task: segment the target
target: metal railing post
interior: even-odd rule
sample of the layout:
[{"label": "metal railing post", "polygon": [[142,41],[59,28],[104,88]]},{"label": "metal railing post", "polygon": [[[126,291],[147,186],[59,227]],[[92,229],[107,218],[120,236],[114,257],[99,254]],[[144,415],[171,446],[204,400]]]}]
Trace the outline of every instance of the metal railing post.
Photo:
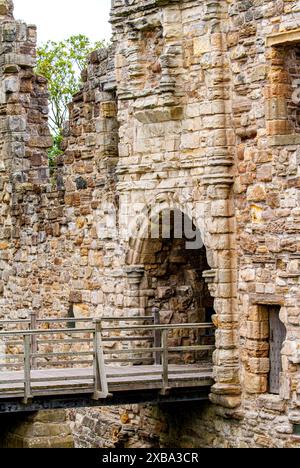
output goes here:
[{"label": "metal railing post", "polygon": [[102,339],[102,324],[101,320],[95,320],[94,345],[94,381],[95,385],[93,398],[96,400],[107,398],[109,394],[108,387],[106,372],[105,368],[105,364]]},{"label": "metal railing post", "polygon": [[32,398],[31,385],[31,338],[30,334],[25,334],[24,337],[24,402],[26,405],[31,398]]},{"label": "metal railing post", "polygon": [[169,362],[168,341],[168,334],[169,330],[166,329],[162,331],[162,346],[163,350],[162,357],[162,373],[163,383],[162,394],[166,394],[168,392],[169,388]]},{"label": "metal railing post", "polygon": [[[162,339],[161,330],[154,330],[154,347],[157,348],[161,348],[162,346]],[[153,307],[154,324],[156,325],[160,325],[160,313],[159,309],[155,307],[154,309]],[[155,352],[154,355],[154,364],[157,365],[161,365],[162,360],[161,357],[161,352]]]}]

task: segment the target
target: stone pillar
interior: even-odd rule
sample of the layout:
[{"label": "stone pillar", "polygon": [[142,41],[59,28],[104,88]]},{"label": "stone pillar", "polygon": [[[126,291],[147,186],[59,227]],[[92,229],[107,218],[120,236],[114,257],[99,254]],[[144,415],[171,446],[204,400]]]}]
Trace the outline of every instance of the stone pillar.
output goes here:
[{"label": "stone pillar", "polygon": [[74,442],[70,427],[66,419],[66,414],[64,410],[56,410],[54,411],[47,411],[29,414],[15,415],[5,415],[0,418],[2,428],[2,432],[0,440],[0,448],[74,448]]},{"label": "stone pillar", "polygon": [[[202,178],[202,184],[205,188],[207,201],[210,207],[208,211],[209,222],[207,223],[208,235],[207,247],[212,257],[214,272],[209,271],[205,274],[212,295],[215,299],[214,305],[216,313],[214,320],[217,327],[216,336],[216,343],[217,349],[214,355],[214,377],[216,382],[212,389],[211,400],[215,404],[228,408],[235,408],[241,404],[240,396],[241,390],[240,386],[238,344],[238,324],[236,308],[236,297],[237,267],[236,263],[234,215],[232,186],[234,182],[233,170],[235,149],[235,138],[231,123],[230,84],[227,59],[226,25],[224,21],[226,9],[226,1],[208,2],[205,20],[208,24],[208,30],[199,41],[195,49],[197,54],[202,57],[204,53],[210,53],[213,59],[210,66],[206,72],[206,76],[210,78],[207,89],[208,101],[215,114],[213,130],[209,130],[210,137],[207,142],[207,164]],[[213,25],[210,19],[214,18]]]},{"label": "stone pillar", "polygon": [[212,186],[214,195],[211,204],[211,210],[213,233],[211,229],[211,248],[213,252],[215,270],[206,272],[204,276],[209,286],[211,294],[215,299],[214,306],[216,314],[213,319],[216,326],[216,345],[217,349],[214,354],[214,376],[216,383],[212,388],[211,401],[226,408],[234,408],[240,405],[240,396],[241,392],[239,370],[238,337],[238,328],[237,303],[236,299],[237,293],[236,288],[237,278],[236,253],[234,247],[234,228],[231,195],[231,183],[220,182],[220,175],[217,175]]},{"label": "stone pillar", "polygon": [[144,308],[142,303],[141,305],[140,290],[140,284],[142,279],[144,275],[144,267],[140,265],[135,265],[126,267],[126,272],[128,280],[128,290],[124,293],[125,297],[125,316],[135,316],[144,315]]}]

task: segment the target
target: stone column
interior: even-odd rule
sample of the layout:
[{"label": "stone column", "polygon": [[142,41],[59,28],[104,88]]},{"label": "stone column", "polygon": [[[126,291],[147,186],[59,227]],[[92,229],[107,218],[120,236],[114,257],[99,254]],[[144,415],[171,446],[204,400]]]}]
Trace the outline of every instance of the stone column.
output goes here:
[{"label": "stone column", "polygon": [[126,316],[135,316],[144,315],[144,304],[141,303],[140,290],[140,284],[142,279],[144,275],[144,267],[140,265],[133,265],[125,268],[127,276],[128,282],[128,289],[124,292],[125,300],[125,309],[124,311]]},{"label": "stone column", "polygon": [[235,138],[231,123],[230,82],[230,70],[227,62],[226,27],[225,21],[227,8],[225,1],[208,2],[205,20],[208,24],[208,31],[199,41],[197,50],[201,57],[204,52],[211,54],[211,63],[207,67],[206,74],[209,85],[207,88],[208,106],[214,117],[212,128],[208,127],[209,135],[207,142],[207,163],[202,179],[202,183],[206,191],[206,198],[209,206],[208,211],[209,220],[207,224],[208,234],[207,248],[213,259],[213,266],[215,270],[207,272],[205,276],[210,286],[210,291],[215,300],[214,305],[216,313],[214,320],[217,327],[216,336],[216,343],[217,349],[214,355],[214,377],[216,382],[212,389],[211,401],[216,404],[231,409],[240,405],[240,386],[238,344],[238,325],[236,307],[236,291],[237,271],[235,247],[234,216],[232,187],[234,180],[233,171],[235,147]]},{"label": "stone column", "polygon": [[211,203],[211,220],[212,226],[210,230],[211,248],[213,253],[215,269],[204,273],[204,277],[208,283],[211,295],[215,298],[214,305],[216,314],[213,318],[216,328],[216,345],[217,349],[214,355],[214,375],[216,382],[212,388],[211,401],[226,408],[234,408],[240,405],[240,389],[238,343],[238,324],[236,294],[237,296],[236,286],[237,278],[236,253],[234,247],[234,228],[233,209],[230,196],[231,190],[231,184],[224,184],[217,181],[218,175],[212,185],[214,196]]}]

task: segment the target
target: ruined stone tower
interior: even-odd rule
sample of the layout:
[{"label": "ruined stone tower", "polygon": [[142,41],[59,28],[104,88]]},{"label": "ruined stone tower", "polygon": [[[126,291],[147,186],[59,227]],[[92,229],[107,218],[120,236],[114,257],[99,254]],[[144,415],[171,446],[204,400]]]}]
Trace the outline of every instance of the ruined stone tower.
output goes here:
[{"label": "ruined stone tower", "polygon": [[[1,214],[0,237],[0,318],[26,318],[29,310],[46,317],[122,315],[142,315],[157,307],[163,321],[197,322],[212,317],[216,327],[216,350],[214,354],[214,385],[211,390],[209,405],[199,408],[195,405],[185,414],[136,407],[118,410],[71,412],[71,425],[78,445],[93,446],[126,444],[130,446],[151,445],[258,447],[299,447],[300,403],[300,303],[299,174],[300,1],[208,0],[113,0],[111,19],[113,30],[112,45],[107,49],[94,52],[83,76],[83,86],[70,105],[70,119],[65,128],[64,155],[59,160],[55,177],[50,176],[47,166],[47,149],[51,144],[47,123],[47,94],[45,80],[34,75],[35,29],[13,20],[11,1],[0,1],[1,72],[1,139],[0,178]],[[150,239],[145,235],[143,221],[157,213],[183,213],[200,233],[204,245],[191,255],[180,243]],[[281,333],[277,347],[272,343],[273,335],[280,328]],[[123,216],[130,206],[130,217]]]}]

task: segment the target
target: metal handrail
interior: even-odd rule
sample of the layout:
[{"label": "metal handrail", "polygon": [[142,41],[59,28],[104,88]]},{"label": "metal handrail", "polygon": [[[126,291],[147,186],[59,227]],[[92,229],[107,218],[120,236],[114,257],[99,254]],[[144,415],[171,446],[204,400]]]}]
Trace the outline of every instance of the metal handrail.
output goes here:
[{"label": "metal handrail", "polygon": [[[84,322],[94,322],[96,317],[86,317],[82,318],[68,317],[66,318],[35,318],[35,322],[40,324],[43,323],[63,323]],[[124,322],[129,321],[154,321],[154,316],[140,316],[132,317],[134,316],[126,317],[113,317],[102,317],[100,320],[104,322],[109,321],[120,321]],[[30,325],[32,321],[29,319],[13,319],[11,320],[0,320],[0,325],[12,325],[16,324],[23,325]]]},{"label": "metal handrail", "polygon": [[94,333],[94,328],[76,329],[71,329],[67,328],[67,329],[62,328],[60,329],[51,329],[43,330],[45,329],[25,330],[5,331],[1,331],[0,334],[0,339],[3,335],[3,337],[8,336],[30,336],[34,335],[39,336],[37,335],[57,334],[61,333],[68,334],[90,333]]},{"label": "metal handrail", "polygon": [[[215,328],[214,324],[210,323],[191,323],[193,324],[188,323],[184,324],[174,324],[152,325],[139,325],[112,327],[102,327],[102,332],[119,331],[124,331],[143,330],[147,331],[162,330],[193,329],[195,330],[200,329],[211,329]],[[0,336],[14,336],[37,335],[65,333],[73,334],[84,333],[93,333],[95,328],[68,329],[62,328],[60,329],[46,329],[24,330],[0,331]],[[96,319],[93,323],[102,323],[102,320]],[[72,322],[77,322],[74,318]]]},{"label": "metal handrail", "polygon": [[187,329],[195,329],[193,330],[202,329],[211,329],[215,328],[214,323],[201,323],[203,324],[195,323],[192,324],[188,323],[186,324],[174,324],[152,325],[138,325],[119,327],[103,327],[102,330],[104,332],[112,331],[116,331],[147,330],[166,330]]}]

